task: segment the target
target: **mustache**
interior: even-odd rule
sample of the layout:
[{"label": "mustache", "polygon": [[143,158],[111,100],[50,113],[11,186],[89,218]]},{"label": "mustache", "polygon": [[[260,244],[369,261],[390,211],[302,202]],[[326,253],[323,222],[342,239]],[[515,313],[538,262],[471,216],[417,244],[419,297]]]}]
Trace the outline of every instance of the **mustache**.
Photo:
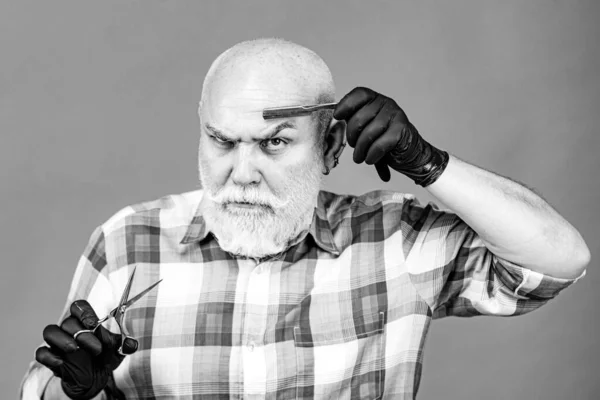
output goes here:
[{"label": "mustache", "polygon": [[214,194],[209,192],[207,195],[211,201],[219,204],[236,203],[247,203],[277,209],[285,206],[289,203],[290,199],[281,200],[275,196],[268,194],[264,194],[255,190],[239,192],[241,190],[234,188],[227,188],[219,191]]}]

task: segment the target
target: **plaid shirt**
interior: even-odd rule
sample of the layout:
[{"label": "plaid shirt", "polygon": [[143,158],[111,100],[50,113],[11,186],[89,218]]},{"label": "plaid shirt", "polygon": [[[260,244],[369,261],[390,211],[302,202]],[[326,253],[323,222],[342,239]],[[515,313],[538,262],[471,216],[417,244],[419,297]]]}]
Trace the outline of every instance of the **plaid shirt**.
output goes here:
[{"label": "plaid shirt", "polygon": [[[234,257],[222,250],[208,230],[198,209],[202,189],[124,208],[95,230],[79,262],[60,322],[67,316],[69,304],[77,299],[87,299],[101,317],[115,306],[134,265],[138,265],[131,292],[132,296],[161,278],[163,282],[131,308],[125,316],[128,333],[139,340],[139,351],[126,358],[115,372],[115,382],[129,399],[381,399],[413,399],[417,394],[422,368],[424,343],[431,320],[447,316],[520,315],[540,307],[576,280],[552,278],[501,259],[487,250],[479,236],[456,215],[439,209],[433,202],[423,206],[412,195],[378,190],[359,196],[320,192],[311,228],[278,258],[260,262]],[[41,392],[52,375],[49,370],[33,361],[21,387],[25,397]],[[107,327],[118,333],[113,319]]]}]

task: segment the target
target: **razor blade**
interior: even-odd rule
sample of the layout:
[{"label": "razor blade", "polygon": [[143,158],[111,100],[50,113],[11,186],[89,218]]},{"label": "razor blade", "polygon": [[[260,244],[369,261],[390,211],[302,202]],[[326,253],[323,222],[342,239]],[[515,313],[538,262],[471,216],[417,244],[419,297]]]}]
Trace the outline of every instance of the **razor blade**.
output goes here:
[{"label": "razor blade", "polygon": [[316,111],[327,109],[335,109],[338,103],[322,103],[324,104],[309,105],[291,106],[271,108],[265,108],[263,111],[263,118],[266,120],[278,118],[285,118],[308,115]]}]

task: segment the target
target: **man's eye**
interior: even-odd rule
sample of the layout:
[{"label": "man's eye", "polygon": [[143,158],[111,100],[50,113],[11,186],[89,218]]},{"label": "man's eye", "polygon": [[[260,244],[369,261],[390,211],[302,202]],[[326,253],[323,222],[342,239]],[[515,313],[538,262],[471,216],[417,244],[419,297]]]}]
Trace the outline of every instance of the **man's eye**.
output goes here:
[{"label": "man's eye", "polygon": [[231,144],[231,142],[230,141],[222,140],[219,138],[215,136],[210,136],[212,140],[216,141],[217,143],[225,145],[226,144]]},{"label": "man's eye", "polygon": [[277,138],[273,138],[275,139],[269,139],[264,141],[263,143],[268,142],[270,142],[275,147],[277,147],[280,148],[284,146],[279,146],[279,144],[283,143],[285,144],[286,142],[281,139]]}]

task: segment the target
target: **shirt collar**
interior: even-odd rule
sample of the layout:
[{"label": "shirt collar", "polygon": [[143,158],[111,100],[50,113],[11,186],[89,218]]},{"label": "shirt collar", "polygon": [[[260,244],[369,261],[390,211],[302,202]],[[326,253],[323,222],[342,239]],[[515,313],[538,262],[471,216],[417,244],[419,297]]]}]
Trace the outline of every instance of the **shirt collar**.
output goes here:
[{"label": "shirt collar", "polygon": [[[313,219],[310,226],[308,234],[312,235],[315,242],[318,246],[327,251],[336,255],[341,254],[333,239],[333,235],[325,209],[325,203],[323,198],[324,192],[319,190],[317,205],[313,214]],[[179,243],[186,244],[203,241],[207,236],[209,232],[206,226],[206,223],[200,209],[201,205],[201,200],[195,210],[194,215],[189,225],[183,238]],[[293,245],[300,241],[296,241]]]}]

